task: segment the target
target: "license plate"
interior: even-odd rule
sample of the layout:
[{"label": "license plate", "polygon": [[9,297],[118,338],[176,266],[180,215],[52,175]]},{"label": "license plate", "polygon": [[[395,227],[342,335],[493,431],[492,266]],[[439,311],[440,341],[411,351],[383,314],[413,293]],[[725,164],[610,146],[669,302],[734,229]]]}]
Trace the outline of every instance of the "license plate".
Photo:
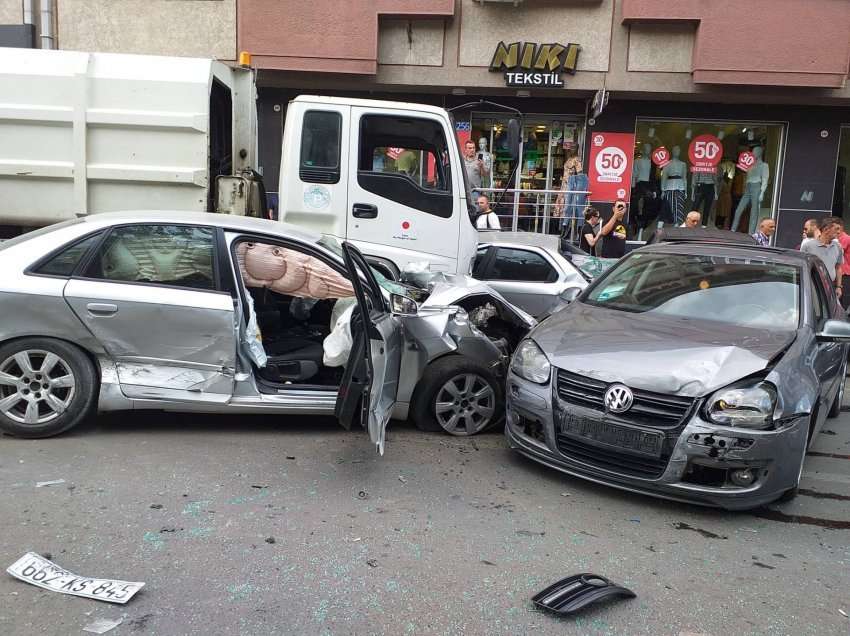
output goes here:
[{"label": "license plate", "polygon": [[88,578],[73,574],[35,553],[28,552],[6,570],[9,574],[23,581],[52,591],[110,602],[124,604],[144,586],[144,582],[133,582],[105,579]]},{"label": "license plate", "polygon": [[565,435],[605,445],[629,450],[634,452],[657,457],[661,455],[663,444],[663,434],[639,430],[585,417],[571,413],[565,413],[562,424],[562,431]]}]

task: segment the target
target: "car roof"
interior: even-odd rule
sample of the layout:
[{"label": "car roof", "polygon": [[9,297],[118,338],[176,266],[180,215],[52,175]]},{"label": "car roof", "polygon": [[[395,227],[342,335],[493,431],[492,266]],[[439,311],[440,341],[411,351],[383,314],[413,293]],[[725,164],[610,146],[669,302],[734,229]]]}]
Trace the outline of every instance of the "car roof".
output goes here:
[{"label": "car roof", "polygon": [[736,258],[748,258],[777,263],[798,266],[804,266],[814,258],[813,256],[793,249],[757,246],[759,245],[733,244],[727,245],[716,243],[684,242],[671,242],[669,243],[658,243],[644,246],[633,251],[632,253],[649,253],[699,255]]},{"label": "car roof", "polygon": [[295,97],[292,101],[302,103],[314,103],[322,105],[355,106],[373,109],[380,109],[409,110],[437,115],[445,115],[446,111],[441,107],[418,103],[371,99],[363,99],[343,97],[338,97],[310,94],[303,94]]},{"label": "car roof", "polygon": [[294,225],[267,219],[221,214],[163,210],[138,210],[134,211],[109,212],[90,215],[80,218],[84,223],[107,227],[108,226],[132,223],[194,224],[214,226],[228,230],[276,234],[282,234],[304,242],[317,242],[323,235]]}]

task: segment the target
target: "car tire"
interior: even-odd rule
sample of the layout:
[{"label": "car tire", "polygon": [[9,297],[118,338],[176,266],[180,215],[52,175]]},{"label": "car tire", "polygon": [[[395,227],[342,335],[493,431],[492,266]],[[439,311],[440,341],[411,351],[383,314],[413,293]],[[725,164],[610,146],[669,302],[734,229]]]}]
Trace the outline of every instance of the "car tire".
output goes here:
[{"label": "car tire", "polygon": [[95,365],[82,350],[64,341],[47,338],[25,338],[0,345],[0,431],[16,437],[33,439],[54,436],[64,432],[79,424],[94,409],[99,383]]},{"label": "car tire", "polygon": [[843,401],[846,378],[846,373],[847,363],[845,359],[840,376],[840,385],[839,390],[827,414],[828,419],[833,419],[839,417],[841,410]]},{"label": "car tire", "polygon": [[[415,425],[421,430],[430,432],[443,431],[456,436],[469,436],[484,431],[502,418],[504,407],[502,385],[490,370],[472,360],[459,356],[450,356],[439,359],[428,366],[418,385],[411,404],[411,415]],[[468,386],[476,397],[469,399],[462,391]],[[438,402],[443,405],[443,410],[438,413]]]}]

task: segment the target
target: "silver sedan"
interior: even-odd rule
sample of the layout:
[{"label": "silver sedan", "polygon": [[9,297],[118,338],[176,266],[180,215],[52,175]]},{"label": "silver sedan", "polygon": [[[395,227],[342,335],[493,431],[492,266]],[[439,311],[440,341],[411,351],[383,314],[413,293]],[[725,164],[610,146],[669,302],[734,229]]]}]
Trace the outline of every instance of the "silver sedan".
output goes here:
[{"label": "silver sedan", "polygon": [[23,437],[44,437],[68,430],[94,411],[149,409],[198,412],[335,414],[346,428],[361,422],[381,453],[388,419],[411,417],[420,428],[469,436],[499,421],[503,412],[503,381],[507,357],[535,321],[476,280],[447,280],[422,290],[379,279],[354,247],[283,223],[231,216],[166,212],[97,214],[35,231],[0,244],[0,395],[0,431]]}]

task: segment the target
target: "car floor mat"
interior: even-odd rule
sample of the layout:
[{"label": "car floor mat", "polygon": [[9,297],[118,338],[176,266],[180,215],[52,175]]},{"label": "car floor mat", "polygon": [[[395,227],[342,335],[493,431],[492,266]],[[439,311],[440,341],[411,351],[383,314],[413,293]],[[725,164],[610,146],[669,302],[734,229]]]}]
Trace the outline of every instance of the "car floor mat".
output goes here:
[{"label": "car floor mat", "polygon": [[534,596],[532,601],[536,607],[562,614],[569,614],[577,611],[588,605],[609,597],[635,598],[636,594],[624,587],[620,586],[601,576],[590,573],[581,573],[563,579],[549,586]]}]

